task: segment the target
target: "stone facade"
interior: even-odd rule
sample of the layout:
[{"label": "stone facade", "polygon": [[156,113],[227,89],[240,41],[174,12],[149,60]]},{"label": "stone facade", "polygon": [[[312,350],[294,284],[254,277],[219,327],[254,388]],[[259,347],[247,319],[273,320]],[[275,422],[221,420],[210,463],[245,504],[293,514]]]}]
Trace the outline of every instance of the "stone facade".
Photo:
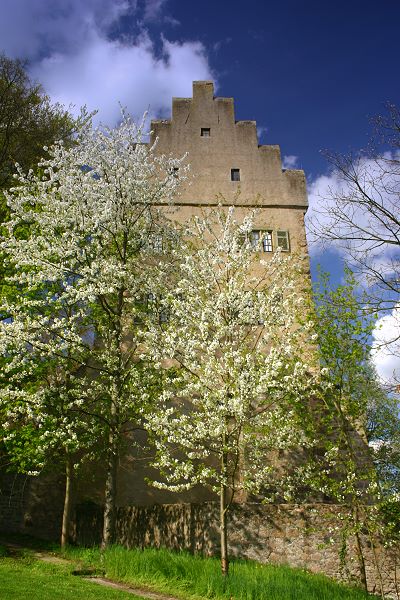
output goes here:
[{"label": "stone facade", "polygon": [[[261,232],[271,232],[271,249],[275,250],[278,244],[278,235],[287,234],[288,251],[307,257],[304,263],[306,272],[309,264],[304,222],[304,216],[308,206],[304,171],[298,170],[283,170],[282,166],[279,145],[258,145],[256,123],[252,121],[235,121],[233,98],[214,97],[214,87],[211,81],[195,81],[193,85],[193,98],[172,98],[172,119],[153,121],[151,127],[152,131],[151,144],[157,142],[156,153],[179,157],[186,156],[186,162],[190,164],[190,176],[181,189],[171,217],[183,223],[195,215],[221,204],[226,207],[235,206],[237,219],[242,220],[252,208],[256,210],[254,227]],[[200,486],[178,494],[156,489],[143,484],[145,477],[152,479],[156,476],[137,450],[133,450],[124,457],[118,477],[118,504],[122,506],[131,505],[151,505],[155,503],[200,502],[215,499],[215,495]],[[239,171],[239,181],[232,181],[232,169]],[[262,252],[264,260],[272,256],[272,252]]]},{"label": "stone facade", "polygon": [[[349,537],[346,561],[343,565],[340,559],[342,543],[341,528],[338,513],[347,511],[346,507],[320,503],[295,505],[291,504],[274,504],[245,503],[234,505],[228,519],[229,550],[231,557],[254,559],[262,563],[287,564],[291,566],[325,574],[343,581],[356,582],[360,579],[354,540]],[[150,506],[119,506],[117,514],[117,542],[127,547],[163,547],[210,556],[218,554],[220,541],[218,529],[219,508],[216,502],[191,503],[183,502],[178,504],[154,504]],[[61,478],[40,476],[36,478],[2,473],[0,479],[0,532],[16,532],[54,541],[59,541],[62,514],[63,488]],[[100,543],[102,531],[102,504],[87,500],[76,505],[71,534],[74,542],[88,546]],[[397,557],[378,547],[377,554],[386,592],[395,598],[395,581],[400,579],[400,565],[396,568]],[[363,549],[366,560],[368,582],[370,591],[379,591],[379,585],[374,559],[369,539],[363,538]]]},{"label": "stone facade", "polygon": [[[347,507],[329,504],[277,504],[265,505],[253,503],[235,504],[229,516],[228,525],[229,549],[231,557],[252,559],[264,563],[284,564],[318,573],[323,573],[336,579],[350,583],[359,583],[359,569],[356,553],[355,540],[350,536],[347,542],[347,552],[345,562],[340,559],[343,541],[338,513],[346,513]],[[218,554],[220,541],[218,527],[219,510],[218,503],[207,502],[200,504],[189,503],[162,505],[154,505],[150,507],[130,506],[119,508],[117,519],[117,542],[127,547],[162,547],[210,556]],[[91,504],[77,506],[75,536],[78,543],[89,545],[100,542],[102,521],[101,507]],[[395,598],[396,580],[400,575],[400,567],[396,567],[395,557],[380,546],[375,550],[386,593]],[[366,562],[367,579],[370,592],[379,592],[379,581],[375,561],[369,540],[363,537],[363,552]]]},{"label": "stone facade", "polygon": [[[258,145],[256,121],[235,121],[233,98],[214,97],[214,87],[211,81],[195,81],[193,85],[193,98],[172,98],[172,119],[152,121],[151,127],[152,131],[151,144],[157,139],[156,153],[181,157],[186,155],[186,160],[190,165],[192,175],[180,191],[180,195],[176,202],[179,209],[174,216],[183,222],[207,206],[215,206],[219,202],[227,206],[236,205],[238,218],[243,217],[251,207],[257,207],[256,227],[273,232],[273,247],[278,244],[277,231],[289,232],[290,250],[307,254],[307,247],[304,225],[304,215],[308,207],[305,176],[303,170],[283,170],[279,145]],[[233,176],[240,179],[233,181]]]},{"label": "stone facade", "polygon": [[6,532],[21,533],[48,540],[59,541],[63,508],[64,480],[62,475],[32,477],[13,473],[0,472],[0,532]]}]

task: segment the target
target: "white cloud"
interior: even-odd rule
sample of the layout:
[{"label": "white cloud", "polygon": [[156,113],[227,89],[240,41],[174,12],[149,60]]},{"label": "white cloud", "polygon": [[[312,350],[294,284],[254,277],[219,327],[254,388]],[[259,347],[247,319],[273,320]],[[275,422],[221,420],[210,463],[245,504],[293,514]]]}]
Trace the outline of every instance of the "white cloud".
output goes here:
[{"label": "white cloud", "polygon": [[259,143],[260,143],[262,136],[268,132],[268,127],[260,125],[257,125],[257,135]]},{"label": "white cloud", "polygon": [[283,157],[282,164],[282,168],[287,169],[293,169],[297,168],[298,162],[298,157],[294,155],[286,155]]},{"label": "white cloud", "polygon": [[380,318],[376,324],[373,333],[373,348],[371,356],[379,377],[384,383],[400,380],[400,305],[397,305],[391,313]]},{"label": "white cloud", "polygon": [[167,1],[168,0],[146,0],[145,4],[144,15],[144,19],[147,21],[151,21],[158,18],[163,8]]},{"label": "white cloud", "polygon": [[153,115],[169,110],[172,96],[191,96],[191,87],[192,79],[210,79],[210,72],[202,44],[194,42],[180,44],[163,41],[163,58],[155,59],[153,46],[147,35],[143,34],[135,45],[125,45],[118,42],[112,42],[93,36],[89,43],[74,54],[59,54],[43,60],[33,69],[33,73],[43,83],[53,100],[66,104],[72,103],[78,107],[86,103],[90,110],[99,108],[99,116],[104,123],[113,123],[119,118],[119,102],[135,116],[140,116],[148,107]]},{"label": "white cloud", "polygon": [[[118,101],[135,116],[139,116],[150,107],[151,114],[164,114],[169,112],[172,96],[190,96],[192,80],[213,78],[204,46],[196,41],[178,43],[161,38],[161,52],[156,53],[154,45],[147,31],[134,19],[143,13],[143,19],[153,20],[160,16],[165,0],[147,0],[141,7],[141,14],[135,0],[54,0],[51,4],[43,0],[3,0],[0,28],[0,45],[7,55],[30,58],[30,73],[41,83],[52,99],[68,106],[74,104],[76,113],[84,103],[90,110],[99,109],[99,119],[108,124],[114,124],[120,115]],[[129,16],[133,29],[116,39],[109,36],[122,16]]]}]

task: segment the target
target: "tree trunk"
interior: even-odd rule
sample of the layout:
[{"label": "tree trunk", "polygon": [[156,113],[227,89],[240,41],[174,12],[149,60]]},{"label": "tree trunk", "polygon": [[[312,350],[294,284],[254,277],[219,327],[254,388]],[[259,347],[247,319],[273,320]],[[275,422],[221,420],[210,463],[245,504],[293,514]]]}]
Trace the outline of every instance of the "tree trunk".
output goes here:
[{"label": "tree trunk", "polygon": [[358,508],[356,507],[353,512],[353,517],[355,521],[356,525],[355,537],[356,541],[356,551],[359,564],[361,582],[366,592],[368,592],[368,587],[367,582],[365,561],[362,547],[361,538],[358,528],[360,521]]},{"label": "tree trunk", "polygon": [[229,567],[228,550],[227,541],[227,522],[226,499],[226,487],[223,485],[221,485],[220,498],[220,533],[221,555],[221,571],[223,576],[225,577],[228,575]]},{"label": "tree trunk", "polygon": [[[221,458],[221,472],[223,480],[220,487],[220,536],[221,558],[221,570],[223,577],[227,577],[229,569],[228,549],[227,540],[227,488],[224,480],[226,476],[226,456],[224,451]],[[225,439],[223,441],[225,444]]]},{"label": "tree trunk", "polygon": [[109,436],[109,446],[105,487],[104,523],[103,530],[102,547],[103,549],[111,545],[115,540],[115,524],[116,516],[115,512],[116,504],[116,496],[117,486],[116,481],[117,477],[118,455],[118,446],[115,432],[111,430]]},{"label": "tree trunk", "polygon": [[65,489],[64,504],[62,522],[61,543],[61,547],[64,548],[68,545],[69,539],[69,530],[71,510],[71,505],[73,470],[73,462],[71,457],[69,453],[67,453],[66,460],[66,478]]}]

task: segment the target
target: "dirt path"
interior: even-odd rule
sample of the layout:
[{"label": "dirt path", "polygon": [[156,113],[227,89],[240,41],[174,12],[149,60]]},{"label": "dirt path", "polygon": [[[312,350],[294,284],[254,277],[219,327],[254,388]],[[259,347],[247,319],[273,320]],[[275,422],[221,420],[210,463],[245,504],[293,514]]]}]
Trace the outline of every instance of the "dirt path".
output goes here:
[{"label": "dirt path", "polygon": [[155,592],[150,591],[142,588],[138,588],[123,584],[112,581],[105,578],[99,577],[85,577],[85,579],[104,586],[112,588],[118,589],[146,598],[153,600],[178,600],[176,597],[162,594]]},{"label": "dirt path", "polygon": [[[104,577],[90,575],[90,570],[82,570],[82,575],[78,570],[72,574],[80,576],[84,579],[105,587],[116,589],[130,593],[137,596],[151,600],[181,600],[176,597],[152,591],[142,587],[135,587],[108,579]],[[6,541],[0,539],[0,544],[6,547],[12,556],[17,557],[22,551],[27,550],[31,551],[34,558],[45,562],[63,565],[68,564],[75,565],[73,561],[66,559],[41,551],[37,551],[27,547],[14,543]]]}]

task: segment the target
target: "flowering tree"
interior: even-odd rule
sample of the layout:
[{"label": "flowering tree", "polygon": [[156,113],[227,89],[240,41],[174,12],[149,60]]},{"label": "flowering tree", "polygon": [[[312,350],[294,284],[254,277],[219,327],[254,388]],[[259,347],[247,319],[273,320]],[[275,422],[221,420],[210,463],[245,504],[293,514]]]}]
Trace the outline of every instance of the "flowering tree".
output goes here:
[{"label": "flowering tree", "polygon": [[[11,275],[19,290],[16,297],[6,300],[2,313],[9,317],[2,322],[0,333],[3,345],[14,348],[14,360],[6,362],[5,369],[18,367],[16,376],[23,382],[28,376],[29,365],[25,361],[26,354],[32,352],[39,360],[52,361],[79,390],[72,401],[80,413],[98,420],[107,438],[107,454],[103,543],[111,543],[114,533],[117,467],[123,434],[129,426],[140,426],[155,384],[154,373],[146,368],[138,352],[142,339],[143,317],[147,310],[144,298],[147,290],[152,289],[151,279],[161,244],[169,235],[166,213],[185,171],[184,166],[176,173],[183,160],[156,156],[155,147],[143,143],[143,123],[137,127],[126,115],[116,129],[92,129],[88,122],[81,130],[76,145],[66,150],[60,142],[49,150],[49,159],[39,164],[41,175],[19,173],[19,185],[7,195],[12,217],[5,225],[7,234],[2,246],[18,275]],[[17,231],[28,224],[29,234],[21,238]],[[24,386],[10,382],[14,392]],[[168,268],[167,261],[162,261],[164,271]]]},{"label": "flowering tree", "polygon": [[81,389],[81,379],[67,369],[68,365],[37,353],[36,349],[31,347],[28,352],[22,338],[23,349],[18,345],[18,340],[3,347],[7,357],[7,368],[2,370],[8,379],[0,391],[0,435],[6,451],[9,463],[20,472],[35,476],[44,470],[57,468],[60,462],[64,463],[66,479],[61,535],[61,547],[67,546],[69,535],[72,493],[74,474],[74,469],[95,448],[99,450],[101,437],[103,432],[97,420],[82,410],[84,395]]},{"label": "flowering tree", "polygon": [[[288,451],[309,445],[307,433],[310,427],[309,410],[314,381],[311,326],[301,321],[303,301],[299,283],[304,273],[293,257],[276,253],[265,261],[261,260],[258,248],[251,244],[252,216],[240,223],[235,221],[233,208],[226,213],[221,209],[190,223],[178,250],[180,267],[169,293],[165,293],[166,283],[160,279],[159,299],[170,318],[159,326],[155,319],[150,325],[148,343],[160,369],[171,368],[171,376],[166,380],[161,399],[161,409],[150,416],[150,429],[154,430],[157,453],[154,463],[163,476],[152,485],[176,491],[188,489],[197,484],[206,485],[219,494],[222,574],[228,574],[227,531],[227,513],[238,492],[257,493],[279,487],[285,462],[278,458]],[[287,495],[289,488],[279,488]]]}]

